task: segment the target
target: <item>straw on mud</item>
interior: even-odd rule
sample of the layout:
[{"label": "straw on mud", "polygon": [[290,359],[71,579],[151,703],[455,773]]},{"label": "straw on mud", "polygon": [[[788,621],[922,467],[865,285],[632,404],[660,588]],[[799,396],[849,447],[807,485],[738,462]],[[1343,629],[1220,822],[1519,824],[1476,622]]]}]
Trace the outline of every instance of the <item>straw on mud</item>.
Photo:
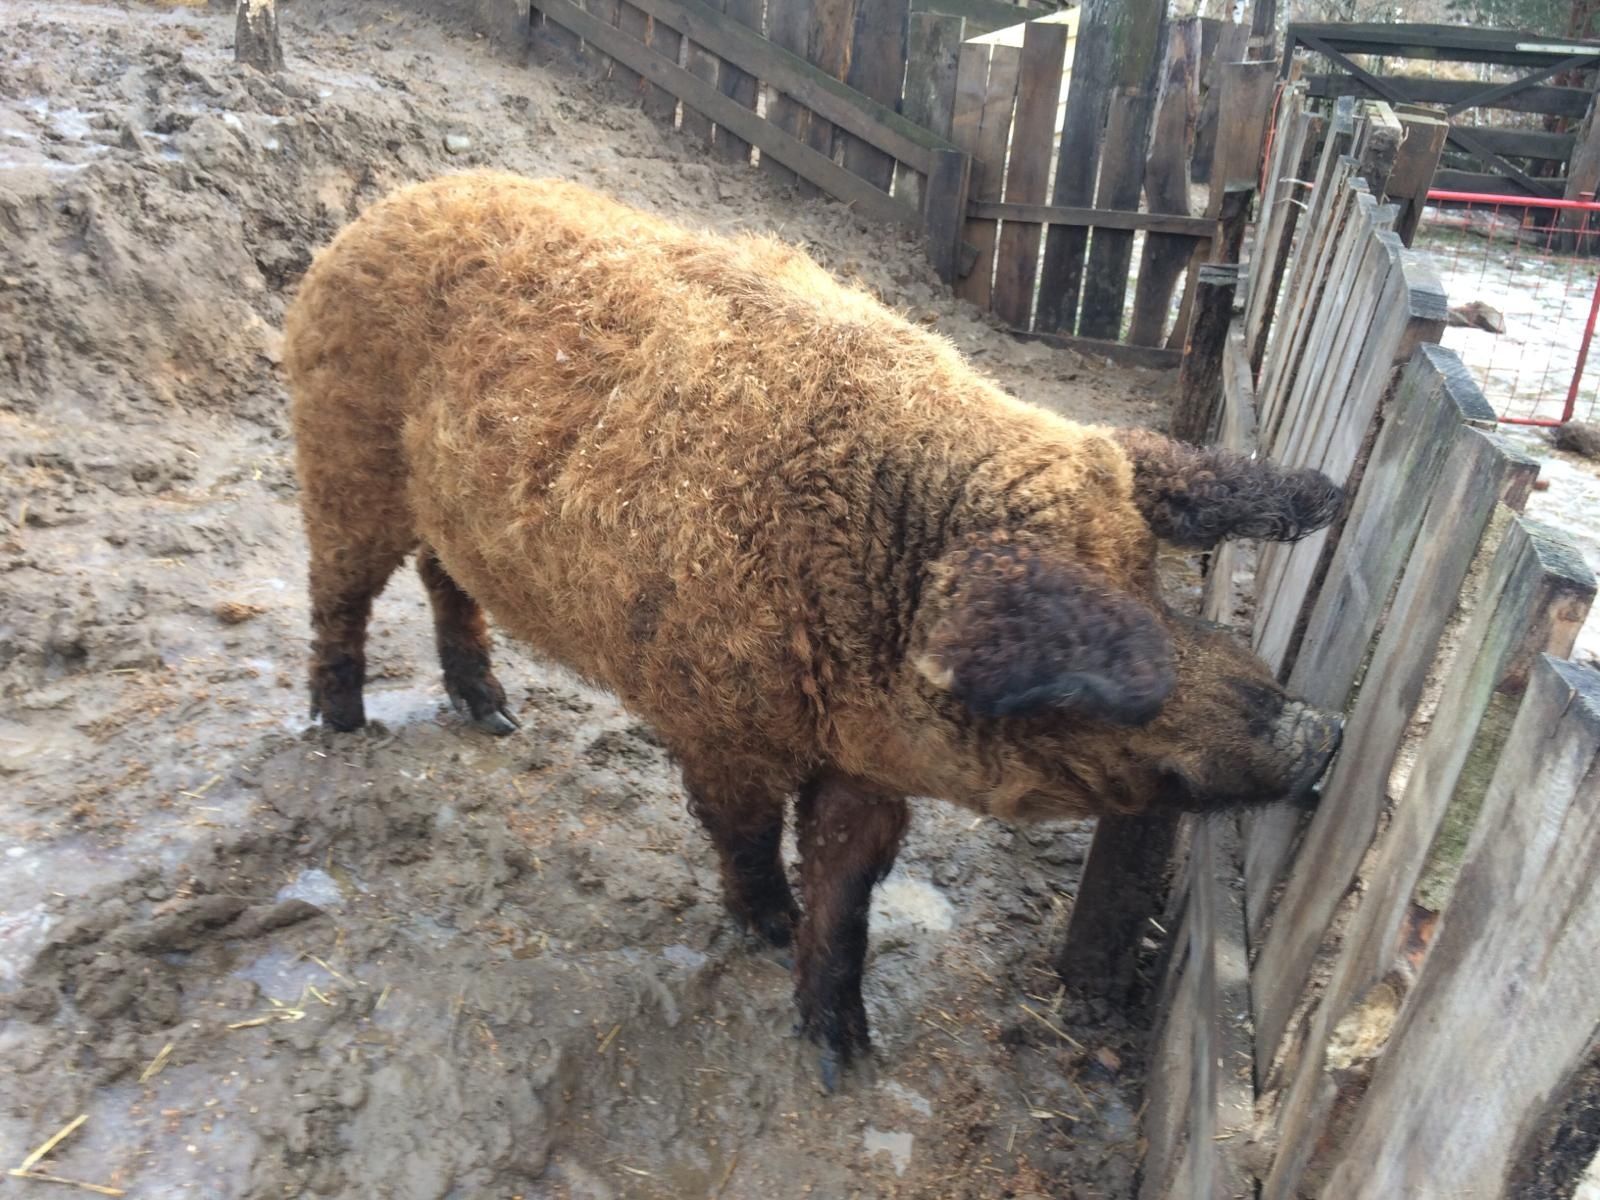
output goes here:
[{"label": "straw on mud", "polygon": [[1085,1050],[1083,1044],[1071,1036],[1050,1020],[1026,1004],[1019,1004],[1020,1009],[1042,1024],[1054,1034],[1078,1050]]},{"label": "straw on mud", "polygon": [[140,1074],[139,1079],[140,1083],[148,1082],[162,1071],[166,1065],[174,1048],[174,1043],[168,1042],[161,1049],[153,1059]]},{"label": "straw on mud", "polygon": [[624,1164],[618,1163],[617,1165],[623,1170],[634,1175],[644,1177],[653,1177],[651,1172],[641,1169],[631,1167]]},{"label": "straw on mud", "polygon": [[730,1179],[737,1165],[740,1153],[735,1149],[712,1195],[711,1200],[719,1200]]},{"label": "straw on mud", "polygon": [[40,1172],[24,1171],[20,1169],[12,1169],[7,1174],[13,1177],[39,1182],[45,1182],[68,1186],[106,1196],[119,1197],[126,1195],[124,1190],[108,1186],[68,1178]]},{"label": "straw on mud", "polygon": [[99,1194],[119,1197],[125,1194],[124,1190],[32,1170],[34,1166],[85,1123],[89,1115],[85,1113],[79,1115],[30,1153],[18,1167],[10,1169],[7,1174],[12,1177],[69,1186]]},{"label": "straw on mud", "polygon": [[301,956],[311,961],[335,978],[347,983],[352,983],[350,979],[315,954],[306,953]]},{"label": "straw on mud", "polygon": [[52,1150],[87,1121],[88,1113],[79,1115],[67,1124],[28,1155],[14,1172],[26,1173]]},{"label": "straw on mud", "polygon": [[619,1033],[622,1025],[618,1023],[604,1036],[597,1049],[597,1054],[603,1056],[607,1051],[612,1042]]}]

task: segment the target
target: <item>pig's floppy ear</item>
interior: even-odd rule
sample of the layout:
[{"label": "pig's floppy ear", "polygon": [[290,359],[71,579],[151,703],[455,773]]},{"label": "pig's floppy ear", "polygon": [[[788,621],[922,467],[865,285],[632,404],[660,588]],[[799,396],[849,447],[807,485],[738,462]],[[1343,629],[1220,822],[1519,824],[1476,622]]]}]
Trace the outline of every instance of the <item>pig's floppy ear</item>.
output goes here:
[{"label": "pig's floppy ear", "polygon": [[912,654],[915,668],[933,684],[952,693],[970,712],[983,717],[1029,716],[1051,710],[1124,725],[1141,724],[1153,719],[1175,684],[1172,647],[1153,610],[1112,585],[1094,570],[1048,558],[998,537],[988,537],[949,557],[937,568],[928,635]]},{"label": "pig's floppy ear", "polygon": [[1329,524],[1338,515],[1344,499],[1343,490],[1321,472],[1309,469],[1289,469],[1232,451],[1191,446],[1143,429],[1127,429],[1113,434],[1131,458],[1134,471],[1134,501],[1157,536],[1177,546],[1205,549],[1228,537],[1293,542]]}]

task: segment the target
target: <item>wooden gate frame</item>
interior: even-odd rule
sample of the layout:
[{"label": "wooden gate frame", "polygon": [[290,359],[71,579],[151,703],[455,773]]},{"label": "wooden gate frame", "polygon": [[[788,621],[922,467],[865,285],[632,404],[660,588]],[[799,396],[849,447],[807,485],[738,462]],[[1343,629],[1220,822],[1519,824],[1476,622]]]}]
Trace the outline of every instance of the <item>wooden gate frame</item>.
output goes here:
[{"label": "wooden gate frame", "polygon": [[[1488,106],[1528,90],[1553,76],[1600,67],[1600,42],[1539,38],[1510,31],[1469,29],[1449,26],[1291,23],[1288,27],[1282,73],[1287,79],[1296,47],[1322,55],[1388,102],[1402,104],[1414,99],[1402,85],[1359,66],[1348,56],[1358,54],[1495,64],[1528,67],[1531,73],[1510,82],[1487,85],[1447,105],[1445,114],[1452,118],[1472,108]],[[1478,133],[1451,123],[1446,139],[1494,168],[1531,196],[1548,196],[1553,193],[1548,183],[1535,179],[1495,150]]]}]

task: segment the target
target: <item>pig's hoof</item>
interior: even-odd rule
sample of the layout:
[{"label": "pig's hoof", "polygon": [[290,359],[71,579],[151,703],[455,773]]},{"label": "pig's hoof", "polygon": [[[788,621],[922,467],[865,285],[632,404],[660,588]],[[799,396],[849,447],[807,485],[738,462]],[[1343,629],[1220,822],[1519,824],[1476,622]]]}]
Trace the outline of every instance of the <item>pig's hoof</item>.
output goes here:
[{"label": "pig's hoof", "polygon": [[472,718],[472,724],[481,731],[496,736],[505,736],[517,731],[521,726],[512,715],[502,707],[484,715]]},{"label": "pig's hoof", "polygon": [[824,1093],[831,1095],[838,1091],[844,1062],[839,1051],[830,1047],[821,1049],[818,1059],[820,1084]]},{"label": "pig's hoof", "polygon": [[309,712],[310,719],[314,721],[320,720],[323,725],[337,732],[352,732],[363,727],[366,723],[363,700],[359,694],[353,697],[325,697],[313,691]]}]

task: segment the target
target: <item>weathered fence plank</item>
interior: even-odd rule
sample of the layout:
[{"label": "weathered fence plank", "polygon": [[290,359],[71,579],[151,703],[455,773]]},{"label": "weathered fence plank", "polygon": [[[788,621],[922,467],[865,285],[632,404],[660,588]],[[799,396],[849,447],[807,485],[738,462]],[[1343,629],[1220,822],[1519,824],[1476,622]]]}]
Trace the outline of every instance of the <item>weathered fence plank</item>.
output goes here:
[{"label": "weathered fence plank", "polygon": [[[987,61],[976,140],[972,150],[973,163],[970,193],[975,201],[998,201],[1003,194],[1007,149],[1012,128],[1022,56],[1019,48],[997,45],[983,48]],[[964,237],[977,251],[972,270],[957,286],[957,294],[986,309],[991,305],[999,222],[991,219],[968,219]],[[960,134],[959,123],[953,132]]]},{"label": "weathered fence plank", "polygon": [[[1145,165],[1166,25],[1166,0],[1122,0],[1113,13],[1109,98],[1095,205],[1104,210],[1137,210],[1144,183]],[[1083,308],[1077,326],[1080,336],[1113,340],[1121,336],[1133,240],[1130,233],[1102,228],[1093,233],[1084,280]]]},{"label": "weathered fence plank", "polygon": [[[854,35],[847,59],[846,83],[860,93],[893,109],[901,94],[905,70],[908,9],[907,0],[854,0]],[[895,168],[894,159],[869,141],[850,134],[844,134],[841,162],[846,169],[885,193],[891,190]]]},{"label": "weathered fence plank", "polygon": [[[1572,544],[1561,535],[1518,517],[1511,521],[1487,568],[1470,620],[1460,634],[1461,653],[1453,663],[1372,866],[1360,906],[1345,936],[1324,998],[1311,1017],[1309,1035],[1277,1120],[1279,1143],[1302,1152],[1281,1155],[1267,1182],[1265,1196],[1290,1198],[1324,1173],[1320,1163],[1337,1155],[1340,1129],[1328,1118],[1353,1109],[1370,1080],[1372,1061],[1383,1050],[1382,1030],[1405,1000],[1403,980],[1415,967],[1402,961],[1402,935],[1443,910],[1467,841],[1476,824],[1494,765],[1499,760],[1535,662],[1541,654],[1568,655],[1595,596],[1595,579]],[[1341,1036],[1330,1046],[1337,1029],[1363,1029],[1365,1037]]]},{"label": "weathered fence plank", "polygon": [[1429,111],[1410,106],[1397,106],[1396,112],[1404,131],[1386,189],[1387,197],[1397,203],[1400,209],[1395,228],[1403,243],[1410,247],[1421,219],[1427,193],[1433,183],[1449,128],[1449,121],[1440,110]]},{"label": "weathered fence plank", "polygon": [[[719,87],[729,99],[752,111],[756,110],[759,87],[758,76],[724,58],[720,71]],[[764,7],[763,0],[721,0],[721,8],[730,18],[757,34],[762,32]],[[747,164],[751,161],[751,144],[725,127],[719,126],[715,136],[715,153],[728,162]]]},{"label": "weathered fence plank", "polygon": [[1290,91],[1275,146],[1276,152],[1261,203],[1260,231],[1253,245],[1250,268],[1250,288],[1246,307],[1245,330],[1252,369],[1260,370],[1296,234],[1301,228],[1300,215],[1305,206],[1325,122],[1322,115],[1303,111],[1304,93],[1297,89]]},{"label": "weathered fence plank", "polygon": [[[1053,139],[1069,28],[1061,24],[1032,22],[1025,28],[1018,96],[1005,189],[1008,203],[1044,203],[1048,184],[1049,147]],[[1042,226],[1007,221],[1001,228],[998,242],[996,275],[992,302],[995,313],[1008,324],[1022,330],[1030,329],[1042,234]]]},{"label": "weathered fence plank", "polygon": [[1407,565],[1346,728],[1346,742],[1361,752],[1338,757],[1306,836],[1304,853],[1314,855],[1318,870],[1291,875],[1256,964],[1255,987],[1258,1080],[1267,1077],[1324,935],[1369,845],[1380,814],[1384,785],[1436,653],[1438,640],[1459,599],[1459,589],[1497,503],[1522,508],[1538,470],[1535,462],[1496,436],[1468,427],[1459,429],[1425,513],[1413,556]]},{"label": "weathered fence plank", "polygon": [[1600,955],[1600,890],[1593,886],[1594,864],[1600,854],[1600,673],[1547,657],[1540,659],[1487,795],[1449,912],[1412,1000],[1391,1037],[1357,1117],[1350,1143],[1331,1177],[1326,1194],[1363,1200],[1413,1195],[1470,1195],[1506,1177],[1527,1118],[1560,1090],[1597,1036],[1593,964]]},{"label": "weathered fence plank", "polygon": [[[1188,215],[1190,208],[1188,171],[1198,110],[1198,75],[1201,31],[1197,18],[1185,18],[1170,22],[1160,90],[1145,175],[1145,192],[1149,212]],[[1127,340],[1135,345],[1156,346],[1163,342],[1174,289],[1195,249],[1189,242],[1156,233],[1146,234]]]},{"label": "weathered fence plank", "polygon": [[[1089,0],[1081,6],[1055,176],[1049,199],[1057,206],[1088,207],[1094,198],[1110,83],[1110,0]],[[1062,225],[1048,230],[1040,279],[1038,328],[1044,332],[1075,333],[1089,230]]]},{"label": "weathered fence plank", "polygon": [[[949,138],[952,128],[959,58],[965,22],[961,17],[915,11],[910,16],[907,39],[908,53],[901,113],[909,120],[943,138]],[[894,194],[913,208],[923,208],[923,181],[914,169],[902,163],[896,170]]]}]

